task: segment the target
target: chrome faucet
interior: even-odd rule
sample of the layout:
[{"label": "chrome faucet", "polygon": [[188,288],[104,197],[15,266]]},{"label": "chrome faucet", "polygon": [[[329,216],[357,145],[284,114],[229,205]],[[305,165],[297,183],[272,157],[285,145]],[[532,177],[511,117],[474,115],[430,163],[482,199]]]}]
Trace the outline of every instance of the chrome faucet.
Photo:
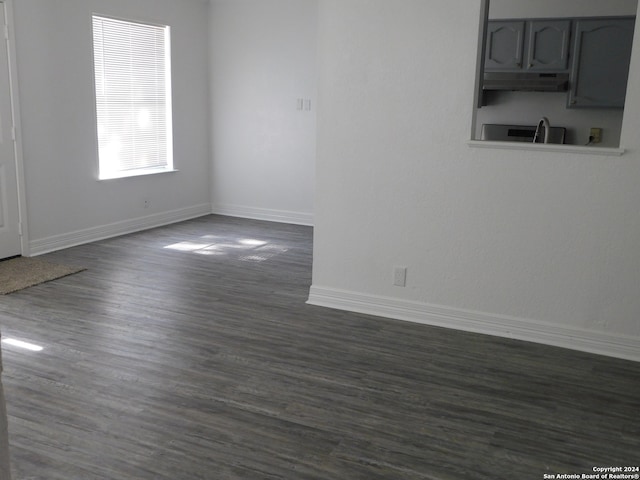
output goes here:
[{"label": "chrome faucet", "polygon": [[538,139],[540,135],[540,129],[544,127],[544,142],[546,145],[549,141],[550,131],[550,125],[549,121],[547,117],[543,117],[539,120],[533,139],[533,143],[537,143]]}]

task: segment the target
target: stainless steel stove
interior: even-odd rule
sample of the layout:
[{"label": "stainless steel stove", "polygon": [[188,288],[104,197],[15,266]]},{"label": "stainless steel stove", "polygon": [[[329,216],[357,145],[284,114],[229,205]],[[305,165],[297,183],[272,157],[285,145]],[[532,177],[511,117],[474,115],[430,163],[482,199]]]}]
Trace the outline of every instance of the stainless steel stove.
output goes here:
[{"label": "stainless steel stove", "polygon": [[[482,129],[482,140],[497,141],[522,142],[527,142],[532,143],[535,135],[536,126],[524,125],[483,124]],[[565,144],[566,128],[562,127],[550,127],[549,143],[556,144]],[[538,139],[537,143],[542,143],[541,139],[545,135],[541,135]]]}]

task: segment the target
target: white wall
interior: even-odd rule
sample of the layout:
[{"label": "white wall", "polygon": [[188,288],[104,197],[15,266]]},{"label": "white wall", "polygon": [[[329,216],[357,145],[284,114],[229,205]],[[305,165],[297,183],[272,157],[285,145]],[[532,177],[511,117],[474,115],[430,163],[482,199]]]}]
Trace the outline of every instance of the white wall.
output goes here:
[{"label": "white wall", "polygon": [[[212,0],[211,5],[211,39],[212,143],[213,147],[212,196],[213,210],[218,213],[312,225],[315,173],[316,91],[316,30],[317,0]],[[311,110],[298,110],[297,98],[310,100]]]},{"label": "white wall", "polygon": [[[14,3],[15,33],[19,84],[29,231],[32,254],[210,212],[209,158],[208,23],[208,5],[204,0],[114,0],[110,1],[90,0],[19,0]],[[91,16],[93,12],[129,19],[167,24],[172,28],[174,156],[177,173],[97,182],[97,156],[93,75]],[[143,198],[151,200],[151,208],[143,209]]]},{"label": "white wall", "polygon": [[[640,189],[636,188],[640,172],[640,35],[636,35],[631,80],[622,145],[629,150],[621,157],[529,151],[471,149],[467,144],[474,111],[473,98],[480,2],[473,7],[467,0],[398,0],[321,0],[319,10],[319,93],[317,183],[313,284],[310,294],[310,303],[451,327],[525,339],[640,360],[640,254]],[[408,266],[407,287],[392,286],[392,266]]]}]

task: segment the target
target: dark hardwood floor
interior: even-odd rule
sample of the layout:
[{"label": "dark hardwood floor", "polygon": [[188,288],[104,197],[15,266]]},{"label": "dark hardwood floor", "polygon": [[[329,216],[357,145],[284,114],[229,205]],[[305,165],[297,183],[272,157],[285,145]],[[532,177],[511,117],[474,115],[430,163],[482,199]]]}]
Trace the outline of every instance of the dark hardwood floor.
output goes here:
[{"label": "dark hardwood floor", "polygon": [[545,473],[591,474],[595,466],[640,465],[640,364],[540,345],[319,308],[305,304],[311,279],[312,228],[210,216],[175,225],[48,254],[47,259],[87,267],[85,272],[0,297],[0,325],[3,337],[13,337],[45,347],[38,353],[3,345],[3,352],[14,480],[131,479],[297,479],[365,480],[542,479]]}]

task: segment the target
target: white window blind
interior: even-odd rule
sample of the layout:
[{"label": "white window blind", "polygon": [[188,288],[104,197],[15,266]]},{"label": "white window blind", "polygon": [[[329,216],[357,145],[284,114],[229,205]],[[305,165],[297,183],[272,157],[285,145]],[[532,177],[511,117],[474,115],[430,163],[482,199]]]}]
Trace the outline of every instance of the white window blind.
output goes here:
[{"label": "white window blind", "polygon": [[93,21],[95,82],[99,157],[99,175],[101,179],[152,173],[173,169],[172,148],[170,55],[169,27],[143,24],[95,16]]}]

